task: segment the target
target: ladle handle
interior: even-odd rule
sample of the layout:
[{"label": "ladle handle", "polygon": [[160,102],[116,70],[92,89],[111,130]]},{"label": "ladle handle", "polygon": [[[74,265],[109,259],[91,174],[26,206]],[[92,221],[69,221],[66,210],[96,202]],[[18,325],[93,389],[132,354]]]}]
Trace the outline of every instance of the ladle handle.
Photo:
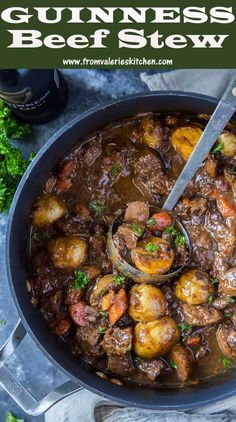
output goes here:
[{"label": "ladle handle", "polygon": [[206,127],[200,139],[186,164],[164,204],[163,208],[167,210],[172,210],[183,193],[186,187],[193,177],[220,135],[236,110],[236,76],[230,82],[220,101]]}]

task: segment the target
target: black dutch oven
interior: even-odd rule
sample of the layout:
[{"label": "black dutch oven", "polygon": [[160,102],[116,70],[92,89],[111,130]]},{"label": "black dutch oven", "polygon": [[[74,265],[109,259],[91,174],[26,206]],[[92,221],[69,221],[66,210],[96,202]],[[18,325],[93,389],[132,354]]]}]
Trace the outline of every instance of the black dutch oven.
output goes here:
[{"label": "black dutch oven", "polygon": [[[82,139],[91,132],[111,122],[125,118],[137,113],[153,111],[183,111],[189,113],[212,113],[217,105],[217,100],[210,97],[194,94],[168,91],[141,94],[110,103],[93,109],[77,117],[54,135],[43,147],[31,164],[22,179],[17,191],[10,211],[6,245],[6,262],[11,293],[19,313],[20,320],[16,328],[0,352],[0,383],[26,412],[32,415],[38,415],[46,410],[58,401],[83,387],[118,404],[156,410],[184,410],[202,407],[231,397],[236,394],[236,381],[234,371],[222,376],[214,377],[206,383],[181,389],[162,390],[127,384],[120,386],[111,383],[98,377],[92,367],[81,360],[76,359],[59,339],[53,335],[41,314],[33,308],[25,284],[27,276],[27,242],[30,226],[30,216],[32,205],[39,195],[42,187],[49,175],[51,168],[71,149]],[[12,354],[27,332],[33,340],[48,358],[72,380],[50,393],[39,402],[18,382],[5,366],[4,362],[8,356]]]}]

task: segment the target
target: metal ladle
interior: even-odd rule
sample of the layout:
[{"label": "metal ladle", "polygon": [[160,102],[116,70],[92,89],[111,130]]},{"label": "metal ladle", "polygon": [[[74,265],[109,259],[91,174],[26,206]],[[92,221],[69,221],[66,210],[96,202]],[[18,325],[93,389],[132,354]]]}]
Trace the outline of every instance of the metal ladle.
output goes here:
[{"label": "metal ladle", "polygon": [[[235,112],[236,110],[236,76],[230,82],[209,121],[200,139],[183,169],[174,186],[167,198],[162,208],[168,211],[172,211],[188,184],[191,180],[215,143],[217,139],[221,134]],[[113,263],[121,273],[137,282],[161,283],[171,278],[175,277],[183,270],[187,263],[182,267],[172,272],[162,275],[153,274],[153,275],[143,273],[127,263],[120,255],[113,242],[114,227],[123,210],[115,219],[110,227],[108,234],[107,250],[110,258]],[[173,215],[175,223],[179,228],[181,232],[185,235],[189,254],[189,259],[191,254],[191,243],[187,231],[179,220],[171,213]],[[160,208],[154,207],[156,211],[160,211]]]}]

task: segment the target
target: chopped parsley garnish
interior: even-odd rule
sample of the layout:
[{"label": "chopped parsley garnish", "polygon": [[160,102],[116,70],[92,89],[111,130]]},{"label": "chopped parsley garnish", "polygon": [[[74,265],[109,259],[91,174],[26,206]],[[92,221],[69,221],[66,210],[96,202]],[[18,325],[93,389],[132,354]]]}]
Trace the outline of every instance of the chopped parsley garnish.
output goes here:
[{"label": "chopped parsley garnish", "polygon": [[105,207],[99,200],[95,200],[93,201],[89,204],[89,208],[93,210],[94,211],[96,215],[100,216],[104,213],[105,209]]},{"label": "chopped parsley garnish", "polygon": [[217,279],[213,277],[211,277],[211,282],[213,285],[217,283],[218,283]]},{"label": "chopped parsley garnish", "polygon": [[234,174],[235,176],[236,174],[236,166],[231,166],[230,170],[229,168],[230,173]]},{"label": "chopped parsley garnish", "polygon": [[114,177],[118,175],[120,171],[121,170],[119,166],[115,165],[113,165],[111,169],[111,175]]},{"label": "chopped parsley garnish", "polygon": [[0,324],[1,326],[5,326],[6,324],[6,320],[4,319],[0,319]]},{"label": "chopped parsley garnish", "polygon": [[50,238],[48,234],[47,233],[42,231],[43,232],[36,232],[32,235],[32,239],[37,242],[42,242],[48,240]]},{"label": "chopped parsley garnish", "polygon": [[132,350],[132,345],[130,344],[127,348],[126,350],[127,352]]},{"label": "chopped parsley garnish", "polygon": [[75,274],[75,277],[72,284],[72,288],[78,290],[76,289],[80,289],[84,287],[85,287],[89,280],[88,276],[83,272],[77,270]]},{"label": "chopped parsley garnish", "polygon": [[125,278],[124,276],[120,276],[118,275],[114,277],[113,282],[117,285],[122,285],[124,283],[125,279]]},{"label": "chopped parsley garnish", "polygon": [[148,225],[155,225],[156,223],[156,222],[155,218],[152,217],[148,219],[147,222]]},{"label": "chopped parsley garnish", "polygon": [[223,356],[225,357],[221,357],[220,359],[220,363],[221,361],[226,369],[231,369],[233,367],[233,363],[231,359],[227,357]]},{"label": "chopped parsley garnish", "polygon": [[4,422],[24,422],[24,420],[23,419],[19,419],[14,416],[11,412],[7,412],[6,417],[6,421]]},{"label": "chopped parsley garnish", "polygon": [[174,239],[176,246],[185,245],[186,243],[186,237],[177,231],[174,226],[168,226],[164,231],[164,233],[171,234],[171,235]]},{"label": "chopped parsley garnish", "polygon": [[187,323],[185,322],[181,323],[178,326],[181,332],[181,335],[185,341],[186,337],[187,338],[191,331],[193,327]]},{"label": "chopped parsley garnish", "polygon": [[177,369],[177,364],[175,362],[171,360],[170,363],[170,364],[173,369]]},{"label": "chopped parsley garnish", "polygon": [[158,245],[157,247],[154,243],[150,242],[149,243],[145,245],[145,251],[150,252],[154,252],[158,250],[159,249],[160,249]]},{"label": "chopped parsley garnish", "polygon": [[218,141],[220,142],[217,142],[211,151],[212,154],[217,154],[215,153],[221,152],[222,154],[224,145],[222,141]]},{"label": "chopped parsley garnish", "polygon": [[105,321],[107,319],[108,315],[106,311],[101,311],[100,314],[101,312],[102,321]]},{"label": "chopped parsley garnish", "polygon": [[104,334],[106,331],[106,329],[100,326],[98,328],[98,333],[100,334]]},{"label": "chopped parsley garnish", "polygon": [[33,152],[28,159],[24,159],[20,148],[13,147],[8,138],[20,139],[31,132],[31,129],[29,124],[22,123],[17,120],[9,107],[5,105],[1,99],[0,102],[0,212],[4,212],[8,211],[18,184],[25,171],[32,160],[34,156]]},{"label": "chopped parsley garnish", "polygon": [[208,299],[208,303],[212,303],[214,299],[213,295],[209,295]]},{"label": "chopped parsley garnish", "polygon": [[226,300],[230,303],[234,303],[235,301],[235,299],[229,296],[226,296]]},{"label": "chopped parsley garnish", "polygon": [[133,229],[131,230],[135,232],[140,236],[142,236],[143,232],[143,230],[136,225],[132,223],[130,226],[130,228]]},{"label": "chopped parsley garnish", "polygon": [[224,313],[224,317],[227,318],[231,318],[233,315],[233,313]]}]

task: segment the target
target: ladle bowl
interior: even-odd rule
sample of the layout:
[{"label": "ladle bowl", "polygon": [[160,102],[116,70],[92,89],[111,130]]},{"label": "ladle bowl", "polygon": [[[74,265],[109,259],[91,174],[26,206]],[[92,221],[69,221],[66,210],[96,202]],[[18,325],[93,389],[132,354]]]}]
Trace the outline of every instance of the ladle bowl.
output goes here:
[{"label": "ladle bowl", "polygon": [[[188,258],[184,265],[175,270],[169,271],[168,273],[160,275],[161,274],[148,274],[141,271],[127,262],[121,255],[114,243],[113,237],[118,227],[121,222],[121,217],[124,215],[125,209],[122,209],[117,212],[117,214],[109,228],[107,242],[107,251],[110,259],[119,272],[123,274],[125,277],[129,278],[138,283],[150,283],[161,284],[169,280],[178,276],[185,269],[189,262],[191,258],[191,254],[192,250],[191,242],[186,229],[179,219],[175,215],[173,212],[167,211],[172,216],[174,221],[173,226],[177,228],[179,232],[185,236],[186,240],[186,245],[188,253]],[[150,211],[150,215],[158,212],[163,211],[163,209],[150,205],[149,207]]]}]

